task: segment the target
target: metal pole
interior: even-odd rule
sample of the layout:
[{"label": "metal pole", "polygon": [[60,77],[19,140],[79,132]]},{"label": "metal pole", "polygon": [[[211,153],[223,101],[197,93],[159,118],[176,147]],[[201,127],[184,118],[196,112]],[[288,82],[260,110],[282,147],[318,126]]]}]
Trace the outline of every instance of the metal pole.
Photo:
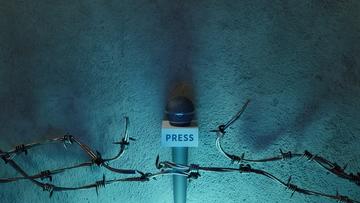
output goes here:
[{"label": "metal pole", "polygon": [[[186,199],[187,193],[186,195],[187,189],[187,178],[182,176],[178,176],[174,175],[173,178],[173,185],[174,203],[186,203]],[[172,156],[173,162],[187,165],[188,161],[188,147],[173,147],[172,150]]]}]

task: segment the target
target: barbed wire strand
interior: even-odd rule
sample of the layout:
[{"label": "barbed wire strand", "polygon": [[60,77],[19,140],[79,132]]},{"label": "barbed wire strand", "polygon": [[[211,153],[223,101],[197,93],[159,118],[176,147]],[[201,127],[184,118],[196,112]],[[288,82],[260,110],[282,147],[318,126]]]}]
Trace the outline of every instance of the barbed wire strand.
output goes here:
[{"label": "barbed wire strand", "polygon": [[233,163],[241,164],[242,163],[259,163],[270,162],[275,161],[288,160],[292,159],[296,157],[306,157],[309,161],[313,161],[326,170],[331,173],[343,179],[353,182],[360,187],[360,172],[355,173],[357,174],[349,173],[345,172],[346,166],[342,167],[337,164],[326,159],[318,155],[315,155],[306,150],[302,153],[294,153],[290,151],[284,153],[280,148],[280,155],[275,156],[266,158],[256,159],[249,159],[245,158],[244,152],[241,156],[239,156],[232,154],[226,152],[222,146],[221,141],[224,137],[226,133],[226,129],[230,127],[234,122],[240,118],[240,117],[245,111],[250,101],[251,100],[247,100],[238,113],[229,120],[225,125],[221,125],[216,129],[209,132],[215,132],[217,136],[216,138],[215,145],[219,152]]}]

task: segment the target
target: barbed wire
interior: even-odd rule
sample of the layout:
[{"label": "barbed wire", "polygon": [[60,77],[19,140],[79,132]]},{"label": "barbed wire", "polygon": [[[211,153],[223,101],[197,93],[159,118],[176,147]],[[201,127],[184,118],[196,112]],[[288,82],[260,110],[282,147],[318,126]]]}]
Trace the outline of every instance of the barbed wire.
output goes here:
[{"label": "barbed wire", "polygon": [[282,180],[279,178],[264,170],[254,168],[249,164],[240,164],[239,168],[223,167],[203,167],[199,165],[195,164],[185,165],[172,162],[168,161],[160,161],[158,156],[156,160],[156,166],[160,171],[164,170],[168,170],[170,169],[177,172],[181,172],[187,175],[188,179],[196,179],[201,176],[200,173],[201,171],[208,172],[222,173],[237,172],[243,174],[247,173],[250,174],[254,174],[267,177],[272,180],[281,185],[292,192],[291,197],[297,192],[306,195],[324,197],[346,203],[360,203],[360,202],[352,199],[347,196],[341,195],[337,192],[333,195],[311,190],[299,187],[291,182],[291,175],[287,181]]},{"label": "barbed wire", "polygon": [[[291,175],[286,182],[264,170],[254,168],[248,163],[259,163],[285,160],[289,160],[295,157],[304,157],[311,161],[315,162],[330,172],[341,178],[346,179],[360,185],[360,173],[354,174],[345,172],[346,166],[342,167],[333,162],[327,160],[319,155],[315,155],[306,150],[302,153],[284,152],[280,149],[280,155],[259,159],[246,159],[244,153],[240,156],[234,155],[229,153],[224,150],[221,144],[221,140],[223,139],[227,129],[237,120],[241,117],[251,100],[247,100],[240,110],[235,116],[225,124],[220,126],[210,132],[216,132],[217,136],[215,144],[220,153],[232,162],[238,164],[240,168],[222,167],[205,167],[195,164],[185,165],[176,163],[169,161],[161,161],[158,155],[154,164],[159,171],[154,173],[148,173],[133,169],[123,169],[110,166],[110,162],[117,160],[122,157],[131,141],[135,141],[135,139],[130,137],[128,133],[129,121],[128,117],[124,117],[125,123],[123,137],[114,143],[120,145],[118,153],[112,157],[105,158],[97,151],[92,149],[73,136],[69,134],[59,137],[46,140],[42,142],[36,142],[28,144],[21,144],[8,151],[4,151],[0,149],[0,156],[4,163],[10,166],[22,176],[7,178],[0,178],[0,183],[8,183],[23,180],[28,180],[38,187],[42,188],[43,191],[49,192],[50,197],[56,192],[91,189],[95,189],[98,195],[100,189],[110,184],[125,182],[145,182],[155,180],[159,177],[164,176],[183,176],[190,180],[197,179],[201,176],[199,172],[211,172],[215,173],[234,172],[254,174],[266,177],[276,182],[292,192],[291,197],[297,192],[306,195],[319,196],[335,200],[345,203],[360,203],[360,202],[352,199],[337,192],[333,195],[319,192],[299,187],[291,182]],[[23,153],[27,156],[32,148],[55,143],[62,143],[67,150],[68,145],[76,144],[89,156],[90,161],[85,162],[61,168],[49,170],[44,170],[30,176],[14,159],[19,155]],[[131,177],[111,179],[107,180],[104,174],[102,179],[89,184],[73,187],[67,187],[59,186],[43,181],[46,180],[52,182],[54,176],[73,169],[95,166],[94,165],[104,168],[109,171],[117,174],[132,175],[136,175]]]},{"label": "barbed wire", "polygon": [[[124,135],[120,141],[113,143],[120,145],[118,153],[114,156],[109,158],[102,158],[102,155],[97,151],[92,150],[90,147],[83,143],[73,136],[68,134],[61,137],[54,138],[48,139],[42,142],[38,142],[27,144],[23,144],[19,145],[8,151],[4,151],[0,149],[0,156],[6,164],[10,165],[10,166],[23,176],[8,178],[0,178],[0,183],[7,183],[27,179],[32,181],[36,185],[42,187],[45,191],[49,191],[49,188],[54,188],[50,191],[57,191],[70,190],[70,188],[65,188],[59,187],[49,184],[45,184],[37,180],[38,179],[44,180],[45,179],[49,179],[49,181],[52,181],[54,175],[66,172],[66,171],[78,168],[89,167],[96,165],[100,167],[101,166],[110,171],[115,173],[124,174],[138,174],[138,170],[128,169],[115,168],[109,165],[112,161],[119,159],[125,152],[129,144],[130,140],[136,140],[128,136],[128,129],[129,121],[128,117],[124,117],[125,123],[125,128]],[[72,144],[76,144],[90,157],[90,161],[85,162],[61,168],[49,170],[45,170],[33,175],[30,175],[25,172],[20,165],[15,162],[14,158],[21,153],[25,153],[25,155],[28,155],[30,149],[41,146],[56,143],[62,143],[66,149],[68,145]]]},{"label": "barbed wire", "polygon": [[247,100],[238,113],[230,119],[226,124],[218,126],[218,128],[209,132],[215,132],[217,136],[215,143],[217,150],[223,155],[233,163],[239,164],[246,163],[260,163],[277,161],[284,160],[289,160],[297,157],[301,157],[305,158],[310,161],[312,161],[316,163],[324,169],[340,178],[345,179],[354,183],[360,187],[360,172],[355,173],[350,173],[346,172],[347,164],[343,168],[336,163],[328,160],[321,156],[312,153],[306,150],[302,153],[295,153],[290,151],[284,152],[280,148],[280,154],[275,156],[271,157],[256,159],[249,159],[245,158],[245,153],[243,153],[239,156],[226,152],[222,146],[221,142],[224,137],[226,133],[226,129],[237,120],[239,119],[246,109],[250,101],[251,100]]}]

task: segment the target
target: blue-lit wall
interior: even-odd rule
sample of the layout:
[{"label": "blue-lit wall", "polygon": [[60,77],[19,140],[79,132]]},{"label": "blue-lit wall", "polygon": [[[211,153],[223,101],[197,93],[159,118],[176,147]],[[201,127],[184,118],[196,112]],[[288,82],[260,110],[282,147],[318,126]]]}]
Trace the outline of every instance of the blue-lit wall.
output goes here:
[{"label": "blue-lit wall", "polygon": [[[129,116],[131,124],[129,131],[135,139],[122,159],[114,163],[116,167],[137,169],[156,173],[154,164],[157,153],[164,160],[171,160],[171,150],[160,147],[161,122],[166,100],[171,89],[180,81],[192,83],[196,97],[196,105],[200,131],[199,148],[189,149],[189,162],[207,166],[232,166],[215,148],[215,135],[207,132],[231,117],[249,97],[252,101],[242,119],[233,125],[224,141],[226,150],[253,158],[277,154],[279,148],[301,152],[306,149],[343,165],[349,162],[348,171],[360,171],[360,2],[356,0],[268,1],[263,0],[235,1],[202,0],[186,1],[155,0],[87,1],[38,1],[0,0],[0,149],[7,150],[16,145],[62,135],[69,132],[107,156],[117,153],[112,141],[117,141],[124,126],[122,116]],[[143,183],[122,183],[105,186],[97,197],[95,190],[55,193],[51,200],[47,193],[25,181],[0,185],[0,202],[147,202],[162,203],[172,202],[172,177],[162,177],[154,181]],[[336,202],[320,198],[296,194],[290,199],[291,192],[263,177],[236,173],[223,174],[203,173],[200,178],[191,182],[188,187],[188,202]],[[292,174],[294,183],[307,188],[333,194],[338,191],[355,199],[360,200],[360,188],[325,172],[314,163],[300,160],[255,165],[285,180]],[[29,155],[15,158],[30,174],[87,160],[86,155],[74,147],[64,150],[62,146],[52,145],[29,151]],[[54,183],[66,186],[75,186],[101,179],[104,172],[108,179],[125,176],[111,174],[100,168],[74,170],[54,177]],[[9,177],[17,175],[9,166],[0,162],[0,177]]]}]

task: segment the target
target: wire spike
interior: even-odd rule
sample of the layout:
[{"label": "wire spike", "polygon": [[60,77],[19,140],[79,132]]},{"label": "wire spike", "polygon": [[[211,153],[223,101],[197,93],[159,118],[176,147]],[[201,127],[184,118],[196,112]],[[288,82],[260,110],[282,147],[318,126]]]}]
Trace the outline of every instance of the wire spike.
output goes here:
[{"label": "wire spike", "polygon": [[43,191],[47,191],[51,194],[49,194],[49,198],[51,198],[53,194],[54,189],[54,185],[46,183],[42,185]]},{"label": "wire spike", "polygon": [[245,153],[244,151],[241,156],[241,160],[239,161],[242,161],[244,159]]},{"label": "wire spike", "polygon": [[157,169],[161,169],[162,167],[160,165],[159,160],[159,158],[160,160],[159,155],[157,155],[155,165]]},{"label": "wire spike", "polygon": [[290,175],[286,185],[286,189],[288,189],[292,191],[293,191],[290,197],[290,198],[293,197],[293,196],[299,189],[297,185],[291,184],[292,175],[291,177]]},{"label": "wire spike", "polygon": [[345,171],[348,166],[348,163],[346,163],[343,168],[343,171]]},{"label": "wire spike", "polygon": [[290,198],[292,198],[296,191],[294,190],[291,195]]},{"label": "wire spike", "polygon": [[317,156],[312,154],[309,152],[309,151],[305,150],[303,156],[304,157],[305,157],[309,160],[307,161],[311,161]]},{"label": "wire spike", "polygon": [[67,150],[67,144],[72,144],[73,142],[73,136],[68,133],[67,134],[63,136],[63,145],[66,150]]},{"label": "wire spike", "polygon": [[103,174],[103,177],[101,181],[96,181],[95,186],[96,192],[98,197],[99,193],[99,188],[101,187],[105,187],[106,185],[105,174]]},{"label": "wire spike", "polygon": [[293,176],[289,176],[287,183],[290,184],[292,177]]}]

